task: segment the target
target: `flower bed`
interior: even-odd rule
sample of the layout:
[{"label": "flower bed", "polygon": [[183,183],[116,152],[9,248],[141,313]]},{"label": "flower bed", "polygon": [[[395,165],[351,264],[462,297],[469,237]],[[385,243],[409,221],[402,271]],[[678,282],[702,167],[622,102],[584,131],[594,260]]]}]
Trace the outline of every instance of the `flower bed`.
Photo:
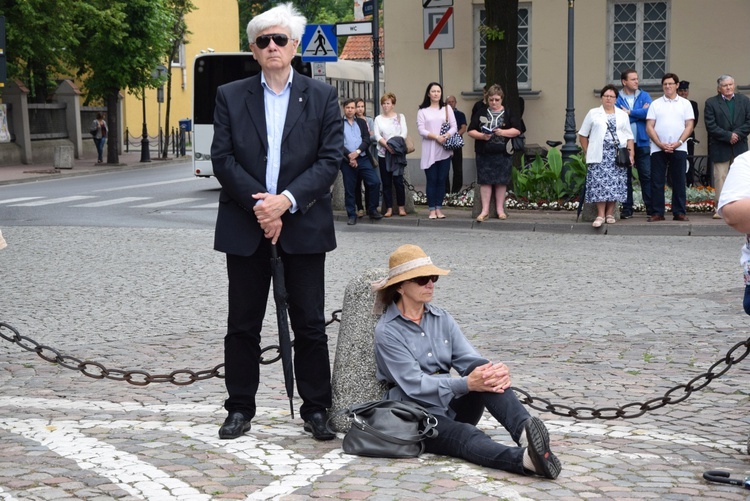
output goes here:
[{"label": "flower bed", "polygon": [[[531,201],[527,199],[517,197],[511,190],[507,196],[506,208],[516,210],[542,210],[565,211],[576,211],[580,203],[578,199],[553,201],[543,200]],[[697,186],[686,188],[687,212],[714,212],[714,189],[710,187]],[[467,189],[459,193],[446,195],[443,205],[449,207],[471,208],[474,204],[474,189]],[[642,199],[640,188],[636,184],[633,191],[634,212],[645,212],[645,206]],[[412,192],[415,205],[426,205],[426,196],[421,192]],[[671,210],[671,199],[672,195],[671,188],[665,187],[666,211]]]}]

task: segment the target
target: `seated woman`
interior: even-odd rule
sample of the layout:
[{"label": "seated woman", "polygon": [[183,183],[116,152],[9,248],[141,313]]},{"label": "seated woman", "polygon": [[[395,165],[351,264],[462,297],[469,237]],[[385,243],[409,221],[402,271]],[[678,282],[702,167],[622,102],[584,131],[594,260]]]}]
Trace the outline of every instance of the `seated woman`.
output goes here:
[{"label": "seated woman", "polygon": [[[549,435],[542,421],[530,415],[511,389],[509,368],[505,364],[489,362],[480,355],[464,336],[452,316],[442,309],[431,304],[436,281],[450,271],[435,266],[419,246],[403,244],[390,255],[388,277],[371,285],[377,293],[375,307],[377,313],[385,311],[377,323],[375,331],[375,350],[378,379],[387,383],[390,388],[384,398],[394,400],[414,402],[424,407],[437,418],[438,436],[425,440],[426,452],[460,458],[479,465],[524,474],[537,474],[550,479],[556,479],[561,470],[560,462],[550,450]],[[485,409],[507,430],[518,446],[510,447],[496,442],[476,427]],[[449,372],[454,368],[461,377],[453,377]]]}]

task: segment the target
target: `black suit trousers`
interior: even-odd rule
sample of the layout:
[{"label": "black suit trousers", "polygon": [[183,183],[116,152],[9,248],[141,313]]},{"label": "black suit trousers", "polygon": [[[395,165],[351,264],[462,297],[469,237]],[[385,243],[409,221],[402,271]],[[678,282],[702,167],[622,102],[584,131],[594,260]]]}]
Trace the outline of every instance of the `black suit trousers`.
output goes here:
[{"label": "black suit trousers", "polygon": [[[247,257],[227,254],[227,272],[229,281],[228,328],[224,341],[226,378],[225,383],[229,396],[225,403],[226,411],[241,411],[249,420],[254,417],[256,410],[255,396],[258,388],[260,375],[259,367],[261,332],[271,285],[270,240],[264,239],[254,254]],[[279,248],[279,255],[283,261],[291,327],[294,334],[294,368],[298,394],[304,400],[299,412],[304,420],[313,412],[322,411],[331,407],[331,376],[327,338],[325,330],[324,296],[325,288],[325,253],[290,255]],[[274,370],[282,371],[281,366],[274,366]]]}]

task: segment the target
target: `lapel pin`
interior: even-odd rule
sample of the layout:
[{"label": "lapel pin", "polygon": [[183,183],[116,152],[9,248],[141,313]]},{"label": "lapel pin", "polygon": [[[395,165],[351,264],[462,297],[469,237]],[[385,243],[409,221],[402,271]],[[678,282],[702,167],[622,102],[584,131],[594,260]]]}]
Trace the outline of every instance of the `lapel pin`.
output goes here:
[{"label": "lapel pin", "polygon": [[299,102],[302,102],[303,101],[302,97],[299,97]]}]

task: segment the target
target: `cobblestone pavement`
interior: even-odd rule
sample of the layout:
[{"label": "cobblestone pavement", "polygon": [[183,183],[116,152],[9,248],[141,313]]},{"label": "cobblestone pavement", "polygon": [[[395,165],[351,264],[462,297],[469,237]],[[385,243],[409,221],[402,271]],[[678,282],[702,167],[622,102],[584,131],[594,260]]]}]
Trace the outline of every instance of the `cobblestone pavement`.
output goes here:
[{"label": "cobblestone pavement", "polygon": [[[0,500],[128,499],[166,500],[239,499],[534,499],[747,499],[741,487],[706,483],[701,474],[708,469],[726,469],[739,479],[750,473],[750,458],[745,451],[749,429],[747,380],[750,361],[743,362],[686,400],[629,420],[582,420],[531,411],[545,420],[564,471],[556,481],[509,474],[430,454],[411,460],[365,459],[342,454],[339,440],[318,444],[303,432],[300,419],[290,420],[279,364],[263,366],[258,415],[249,434],[235,441],[220,441],[216,433],[223,418],[224,382],[215,378],[184,386],[153,384],[143,387],[92,378],[47,362],[9,342],[0,339]],[[500,232],[450,228],[361,225],[349,227],[337,222],[339,248],[328,256],[327,312],[341,307],[345,285],[359,272],[386,266],[388,253],[404,242],[421,244],[437,264],[453,271],[438,284],[435,303],[449,308],[479,351],[512,367],[514,386],[567,406],[612,407],[659,397],[672,387],[701,375],[733,345],[750,337],[750,318],[741,311],[740,237],[608,236],[547,232]],[[16,327],[23,335],[75,357],[97,361],[109,368],[140,369],[161,375],[176,369],[208,370],[221,362],[226,307],[224,257],[211,250],[212,230],[3,227],[9,247],[0,252],[0,320]],[[498,441],[511,442],[505,430],[487,418],[479,424]],[[268,308],[266,345],[276,334],[273,311]],[[331,357],[336,350],[337,323],[329,327]]]}]

